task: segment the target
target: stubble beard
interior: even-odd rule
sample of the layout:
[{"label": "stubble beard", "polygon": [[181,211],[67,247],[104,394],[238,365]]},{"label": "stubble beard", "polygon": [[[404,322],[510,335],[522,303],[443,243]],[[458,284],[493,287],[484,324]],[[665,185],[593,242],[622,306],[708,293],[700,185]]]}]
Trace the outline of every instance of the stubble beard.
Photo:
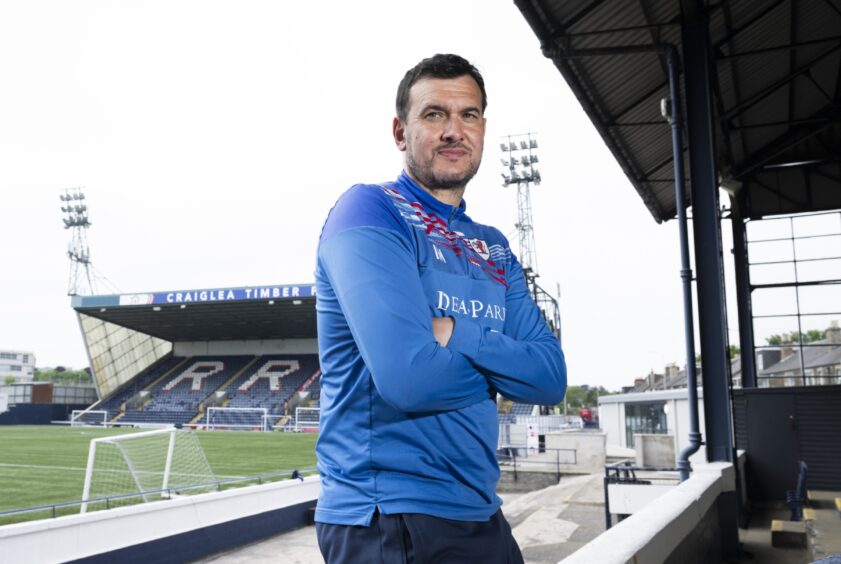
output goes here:
[{"label": "stubble beard", "polygon": [[474,177],[478,170],[480,163],[470,163],[470,167],[462,174],[447,175],[447,176],[435,174],[430,160],[426,166],[420,165],[413,157],[411,152],[406,152],[406,167],[411,177],[417,181],[423,186],[430,190],[447,190],[464,189],[469,181]]}]

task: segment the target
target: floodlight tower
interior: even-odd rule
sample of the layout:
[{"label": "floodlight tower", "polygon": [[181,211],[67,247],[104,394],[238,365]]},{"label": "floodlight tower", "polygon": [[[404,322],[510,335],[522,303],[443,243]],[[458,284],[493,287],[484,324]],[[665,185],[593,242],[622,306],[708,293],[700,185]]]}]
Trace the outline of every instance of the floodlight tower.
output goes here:
[{"label": "floodlight tower", "polygon": [[503,154],[501,161],[504,168],[502,174],[504,187],[516,184],[517,191],[518,220],[515,226],[518,232],[519,240],[519,258],[526,278],[531,286],[537,276],[537,261],[532,220],[532,210],[530,194],[530,184],[538,185],[541,181],[540,172],[533,166],[539,161],[536,152],[538,145],[535,133],[520,134],[504,136],[500,144]]},{"label": "floodlight tower", "polygon": [[72,235],[67,254],[71,262],[68,289],[68,295],[78,295],[80,291],[80,277],[80,271],[84,271],[84,279],[87,283],[87,294],[95,294],[95,288],[92,273],[92,267],[86,233],[91,224],[88,218],[85,202],[85,196],[80,187],[66,190],[60,197],[62,203],[61,210],[65,215],[63,219],[65,229],[72,229]]}]

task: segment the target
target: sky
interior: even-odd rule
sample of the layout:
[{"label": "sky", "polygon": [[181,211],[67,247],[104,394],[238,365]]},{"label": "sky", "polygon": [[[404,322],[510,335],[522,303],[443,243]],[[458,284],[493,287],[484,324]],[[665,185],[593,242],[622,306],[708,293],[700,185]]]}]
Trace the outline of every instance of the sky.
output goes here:
[{"label": "sky", "polygon": [[77,321],[67,296],[69,265],[66,253],[71,233],[63,229],[59,196],[66,188],[83,187],[91,221],[88,237],[94,268],[113,285],[100,283],[100,293],[123,293],[312,282],[317,239],[326,214],[339,194],[355,183],[393,180],[403,165],[390,133],[396,88],[406,69],[438,51],[459,53],[482,70],[488,93],[486,145],[482,167],[464,194],[471,218],[501,228],[516,249],[516,190],[501,186],[499,138],[510,133],[536,132],[543,183],[531,191],[539,283],[554,294],[559,286],[564,345],[571,384],[602,385],[612,390],[684,356],[677,222],[657,225],[553,64],[540,54],[539,43],[512,1],[428,0],[423,2],[135,1],[14,0],[0,4],[0,177],[2,262],[0,284],[0,349],[34,351],[39,366],[85,367],[87,359]]}]

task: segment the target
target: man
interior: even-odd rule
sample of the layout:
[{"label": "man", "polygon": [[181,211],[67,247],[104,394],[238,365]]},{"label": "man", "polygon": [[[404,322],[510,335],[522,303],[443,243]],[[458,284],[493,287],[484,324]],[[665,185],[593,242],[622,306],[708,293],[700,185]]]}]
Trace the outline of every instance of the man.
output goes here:
[{"label": "man", "polygon": [[318,332],[321,366],[321,432],[316,446],[323,486],[315,517],[320,547],[327,563],[388,562],[522,562],[520,551],[500,510],[501,500],[494,494],[499,472],[495,456],[498,431],[496,393],[526,403],[554,405],[563,400],[567,374],[561,349],[529,295],[524,276],[503,235],[494,228],[475,223],[465,214],[464,190],[480,165],[484,143],[486,96],[482,76],[469,62],[455,55],[435,55],[409,70],[399,85],[393,131],[396,147],[404,153],[405,170],[393,184],[352,186],[334,205],[321,233],[316,271]]}]

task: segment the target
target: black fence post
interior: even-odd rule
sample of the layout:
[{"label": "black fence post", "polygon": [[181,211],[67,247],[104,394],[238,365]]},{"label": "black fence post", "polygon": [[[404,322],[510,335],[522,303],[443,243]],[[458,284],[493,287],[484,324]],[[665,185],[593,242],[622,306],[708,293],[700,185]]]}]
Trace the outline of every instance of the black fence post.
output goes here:
[{"label": "black fence post", "polygon": [[608,489],[609,479],[609,471],[606,467],[605,471],[604,484],[605,512],[605,516],[606,530],[610,529],[612,525],[612,521],[611,517],[609,499]]},{"label": "black fence post", "polygon": [[514,482],[518,481],[517,465],[516,454],[516,450],[512,448],[511,454],[512,452],[512,458],[514,474]]}]

